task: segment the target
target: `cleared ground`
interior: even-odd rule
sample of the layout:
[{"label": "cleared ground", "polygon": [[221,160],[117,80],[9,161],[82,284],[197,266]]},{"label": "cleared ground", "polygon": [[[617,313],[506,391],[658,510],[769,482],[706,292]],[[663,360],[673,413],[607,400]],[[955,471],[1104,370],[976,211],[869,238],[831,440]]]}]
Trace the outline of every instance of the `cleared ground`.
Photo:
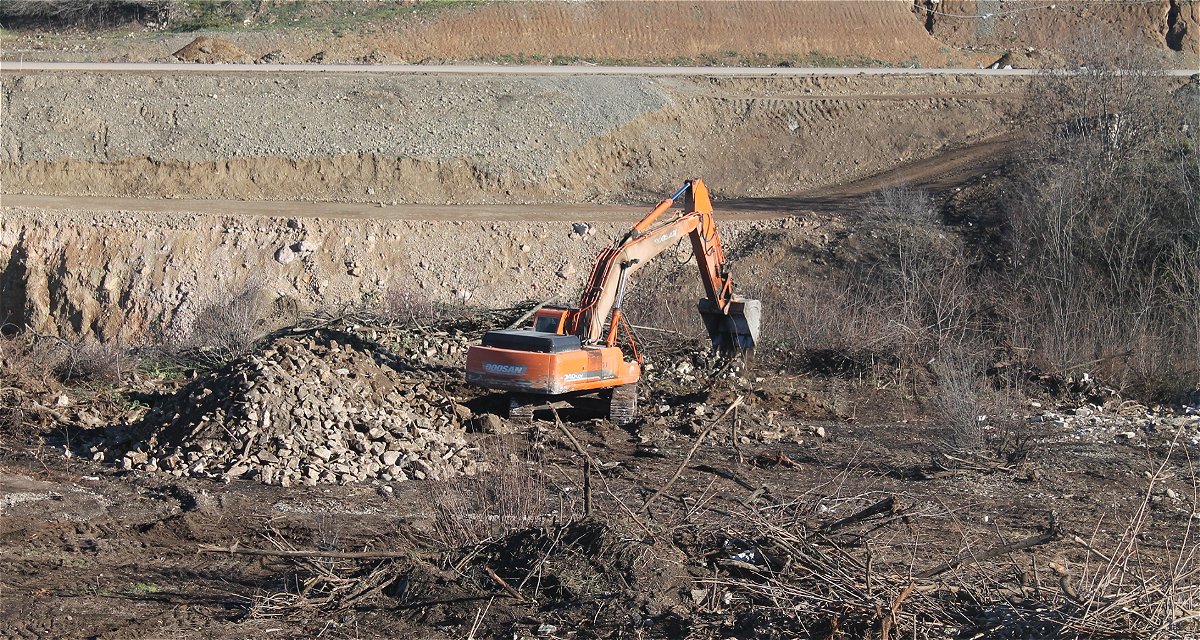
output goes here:
[{"label": "cleared ground", "polygon": [[[716,193],[717,219],[738,279],[765,291],[838,277],[840,269],[867,259],[860,207],[877,188],[906,182],[963,211],[985,211],[1021,128],[1026,75],[844,77],[610,76],[214,72],[200,67],[120,73],[19,71],[20,60],[164,62],[200,34],[166,34],[140,24],[105,39],[76,33],[17,33],[1,45],[0,320],[30,328],[0,344],[0,636],[27,638],[536,638],[1195,638],[1200,612],[1194,533],[1200,498],[1193,458],[1200,443],[1200,405],[1145,407],[1113,395],[1093,379],[1050,375],[1058,395],[1021,397],[991,415],[965,406],[987,443],[980,456],[953,455],[954,433],[936,418],[931,381],[884,364],[843,372],[799,365],[786,344],[765,340],[750,371],[706,355],[692,306],[673,307],[696,282],[685,247],[666,255],[633,282],[629,307],[648,364],[637,421],[623,429],[604,420],[595,398],[538,409],[532,423],[505,420],[507,399],[462,383],[463,347],[542,300],[574,301],[596,251],[688,178],[702,177]],[[362,23],[345,22],[337,4],[305,3],[318,27],[261,30],[275,14],[253,11],[241,28],[203,34],[228,40],[225,62],[474,63],[844,64],[991,66],[1015,46],[1017,65],[1047,60],[1080,26],[1106,25],[1124,41],[1148,42],[1172,68],[1195,68],[1196,4],[1160,2],[1118,6],[947,1],[919,6],[906,2],[504,3]],[[91,336],[122,348],[185,334],[206,311],[248,290],[265,292],[264,328],[302,326],[222,373],[122,367],[111,383],[61,385],[62,373],[87,364]],[[454,447],[431,446],[414,460],[490,463],[492,471],[435,483],[396,462],[415,437],[366,422],[388,394],[393,407]],[[252,389],[280,422],[282,406],[322,448],[266,436],[265,413],[242,401]],[[256,388],[261,372],[286,369],[296,384]],[[584,483],[585,455],[597,470]]]}]

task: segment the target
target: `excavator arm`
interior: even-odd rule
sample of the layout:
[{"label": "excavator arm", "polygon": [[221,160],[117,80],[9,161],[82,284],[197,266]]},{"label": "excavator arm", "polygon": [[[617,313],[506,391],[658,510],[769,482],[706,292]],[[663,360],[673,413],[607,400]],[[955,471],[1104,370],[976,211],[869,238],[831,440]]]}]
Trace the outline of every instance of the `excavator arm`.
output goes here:
[{"label": "excavator arm", "polygon": [[[701,180],[688,181],[675,195],[661,202],[644,218],[598,256],[581,299],[579,309],[568,312],[565,329],[589,344],[600,340],[605,321],[610,319],[610,330],[605,342],[612,347],[620,314],[620,302],[629,276],[685,236],[689,236],[707,297],[700,302],[700,311],[714,344],[727,349],[748,349],[753,347],[758,338],[761,309],[759,301],[742,299],[734,295],[728,268],[712,213],[712,204],[706,187]],[[683,211],[665,220],[660,219],[684,194]]]},{"label": "excavator arm", "polygon": [[[467,353],[466,378],[469,383],[512,392],[510,416],[530,416],[528,396],[606,391],[610,400],[610,417],[617,423],[626,424],[636,416],[636,385],[641,375],[640,358],[630,362],[616,343],[622,296],[630,275],[686,236],[690,239],[706,293],[698,306],[713,343],[729,353],[752,348],[758,338],[760,301],[743,299],[733,294],[728,268],[713,218],[711,201],[703,182],[695,179],[660,204],[597,257],[578,308],[543,308],[536,311],[532,327],[520,330],[496,330],[485,333],[480,345],[472,346]],[[681,212],[662,218],[686,193]],[[606,336],[601,336],[606,320],[610,326]]]}]

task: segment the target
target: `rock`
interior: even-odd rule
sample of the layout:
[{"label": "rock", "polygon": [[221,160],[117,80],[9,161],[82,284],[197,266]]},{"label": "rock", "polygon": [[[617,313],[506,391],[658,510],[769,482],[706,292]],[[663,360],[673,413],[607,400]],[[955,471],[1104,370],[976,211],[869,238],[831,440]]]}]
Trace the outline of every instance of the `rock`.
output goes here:
[{"label": "rock", "polygon": [[281,264],[289,264],[294,261],[297,257],[296,253],[290,248],[285,246],[279,248],[275,253],[274,259]]},{"label": "rock", "polygon": [[465,422],[472,417],[472,413],[470,409],[464,405],[456,403],[452,405],[452,409],[456,417],[461,421]]},{"label": "rock", "polygon": [[573,224],[573,229],[575,234],[582,236],[588,233],[590,229],[590,225],[583,223],[578,222]]},{"label": "rock", "polygon": [[576,269],[572,262],[569,261],[559,269],[556,274],[558,277],[569,280],[574,277],[576,273]]},{"label": "rock", "polygon": [[[404,380],[380,358],[380,352],[361,343],[356,336],[320,329],[307,336],[280,338],[259,352],[231,362],[222,369],[192,381],[134,425],[107,430],[105,447],[113,449],[123,468],[168,469],[177,477],[246,477],[270,484],[357,482],[372,480],[402,481],[412,477],[449,478],[466,472],[461,434],[455,427],[471,412],[423,383]],[[127,454],[115,448],[128,441],[139,447]],[[337,372],[336,377],[316,372]]]},{"label": "rock", "polygon": [[316,251],[318,247],[318,245],[308,239],[292,244],[290,249],[301,257],[305,257]]},{"label": "rock", "polygon": [[302,62],[299,58],[281,49],[277,49],[262,56],[256,60],[256,64],[298,64]]}]

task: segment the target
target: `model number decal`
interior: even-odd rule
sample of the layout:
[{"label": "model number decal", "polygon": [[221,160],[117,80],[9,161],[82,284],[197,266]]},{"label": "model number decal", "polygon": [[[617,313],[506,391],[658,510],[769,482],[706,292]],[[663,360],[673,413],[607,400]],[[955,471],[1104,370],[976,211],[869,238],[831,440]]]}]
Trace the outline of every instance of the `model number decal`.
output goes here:
[{"label": "model number decal", "polygon": [[653,239],[654,244],[657,245],[662,244],[679,236],[679,230],[675,228],[658,236]]},{"label": "model number decal", "polygon": [[490,362],[485,362],[481,363],[486,372],[496,375],[517,376],[522,375],[527,371],[527,366],[502,363]]},{"label": "model number decal", "polygon": [[610,370],[599,370],[570,373],[564,374],[563,378],[564,382],[578,382],[588,380],[600,380],[615,377]]}]

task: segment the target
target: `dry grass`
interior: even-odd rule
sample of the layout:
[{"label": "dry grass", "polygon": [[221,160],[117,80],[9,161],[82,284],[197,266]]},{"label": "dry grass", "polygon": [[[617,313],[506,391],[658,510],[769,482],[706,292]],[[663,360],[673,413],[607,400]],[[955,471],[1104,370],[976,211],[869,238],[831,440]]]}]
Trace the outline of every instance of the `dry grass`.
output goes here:
[{"label": "dry grass", "polygon": [[[860,505],[895,506],[856,520],[852,517],[813,531],[798,523],[812,515],[816,502],[800,502],[769,509],[740,512],[705,526],[722,552],[709,562],[721,569],[699,583],[706,589],[698,610],[719,617],[731,615],[801,637],[921,638],[1116,638],[1191,639],[1200,629],[1200,593],[1195,566],[1196,547],[1188,527],[1182,547],[1163,550],[1144,549],[1138,541],[1147,523],[1148,493],[1114,549],[1101,550],[1052,522],[1021,541],[988,541],[986,535],[962,532],[962,546],[955,551],[953,509],[901,496],[868,495],[850,499]],[[1089,562],[1073,569],[1051,561],[1065,549],[1085,550]]]},{"label": "dry grass", "polygon": [[511,532],[569,519],[574,515],[569,505],[563,502],[539,463],[528,461],[498,440],[483,443],[486,448],[482,458],[488,469],[472,477],[461,476],[447,480],[427,482],[425,489],[434,518],[437,543],[446,548],[459,548],[496,540]]}]

